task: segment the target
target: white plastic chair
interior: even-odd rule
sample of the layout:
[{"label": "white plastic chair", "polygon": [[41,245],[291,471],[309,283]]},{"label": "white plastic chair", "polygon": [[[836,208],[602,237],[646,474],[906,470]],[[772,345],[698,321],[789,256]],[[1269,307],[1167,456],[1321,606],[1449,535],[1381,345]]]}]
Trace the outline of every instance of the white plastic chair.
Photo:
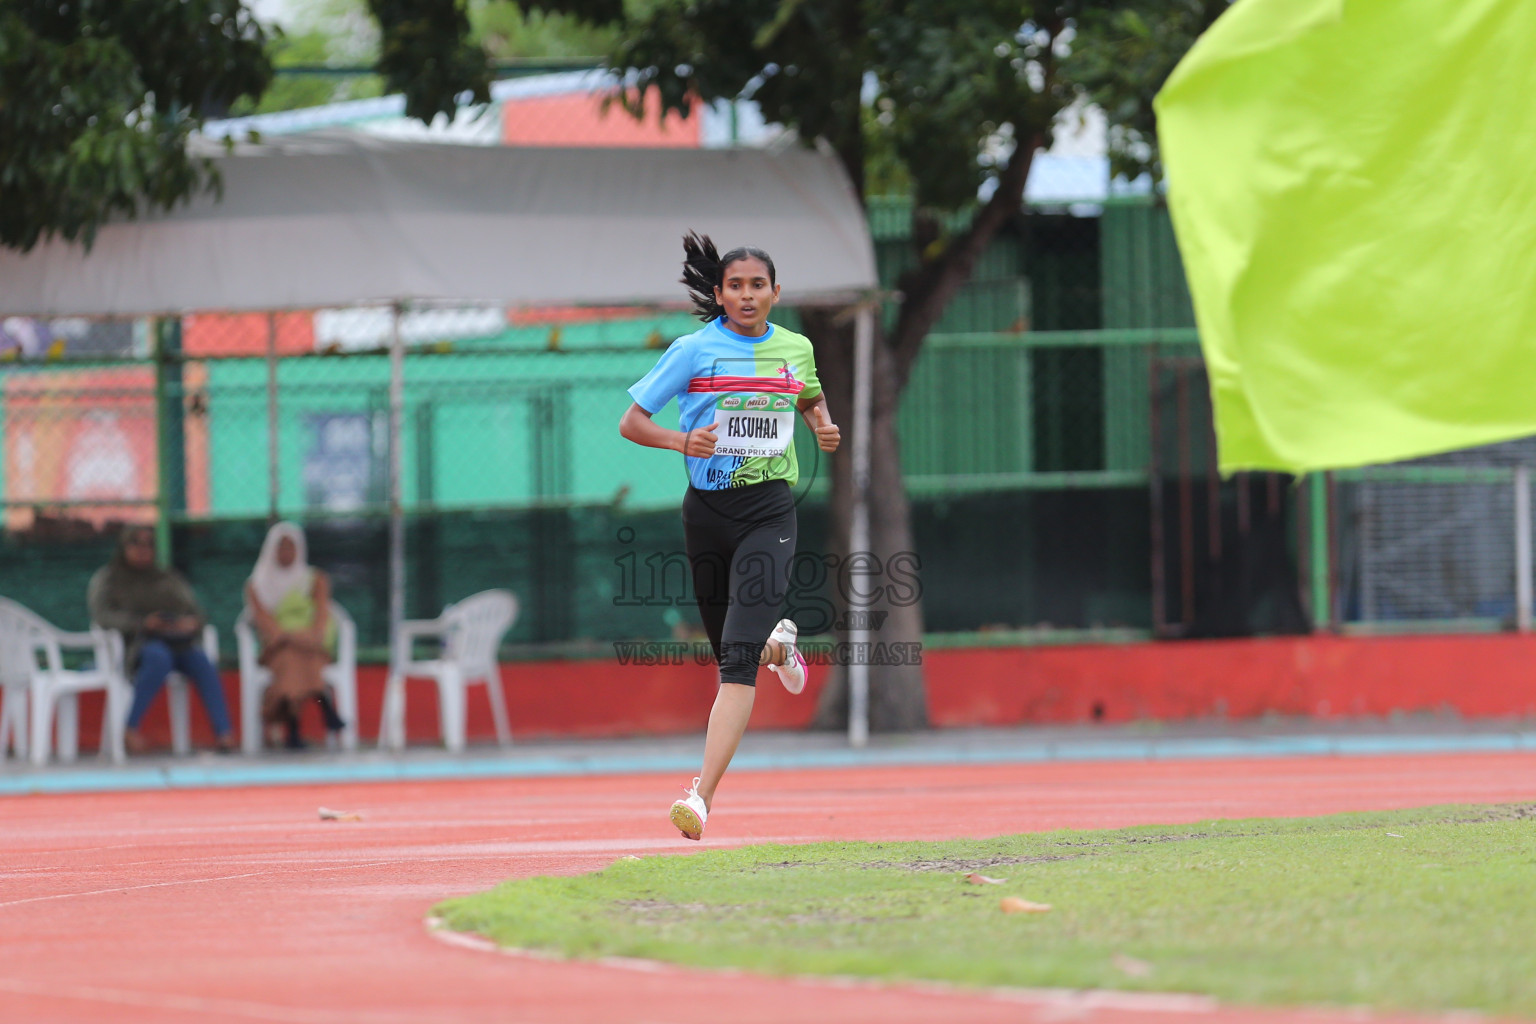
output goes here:
[{"label": "white plastic chair", "polygon": [[[516,620],[519,605],[513,593],[505,590],[488,590],[448,606],[436,620],[405,620],[392,638],[390,667],[386,684],[379,731],[379,748],[403,749],[405,742],[406,679],[431,677],[438,685],[441,727],[444,742],[449,751],[460,752],[465,747],[467,688],[476,683],[486,683],[499,744],[506,747],[512,743],[497,654],[503,637]],[[428,660],[415,660],[412,653],[415,639],[441,638],[441,657]]]},{"label": "white plastic chair", "polygon": [[24,619],[11,613],[14,603],[0,597],[0,760],[10,756],[11,752],[19,759],[27,759],[30,724],[28,713],[28,699],[32,675],[37,666],[36,653],[30,628]]},{"label": "white plastic chair", "polygon": [[[127,715],[126,688],[115,671],[116,661],[110,635],[105,631],[63,632],[16,602],[0,597],[0,681],[4,690],[4,708],[0,715],[0,754],[9,743],[20,757],[28,757],[34,765],[45,765],[51,752],[57,712],[57,748],[60,760],[73,761],[78,753],[78,694],[95,690],[106,692],[100,744],[101,753],[123,761],[122,729],[112,727]],[[64,668],[62,651],[67,648],[90,649],[94,655],[92,667],[78,670]]]},{"label": "white plastic chair", "polygon": [[[111,729],[114,752],[122,748],[127,716],[133,697],[133,686],[125,665],[125,645],[120,632],[93,625],[92,632],[106,633],[108,648],[111,654],[112,675],[120,681],[123,692],[120,714],[110,716],[104,722],[104,729]],[[191,750],[190,682],[178,672],[174,671],[167,677],[165,688],[168,702],[172,739],[172,750],[177,755],[188,755]],[[210,623],[203,626],[201,647],[216,669],[219,657],[219,642],[216,627]],[[113,759],[122,760],[115,753]]]},{"label": "white plastic chair", "polygon": [[[248,608],[243,610],[234,627],[237,645],[240,675],[241,743],[244,754],[256,754],[261,750],[262,732],[260,717],[261,696],[271,681],[271,671],[259,663],[259,644]],[[341,747],[349,752],[357,748],[356,627],[354,621],[342,606],[332,600],[329,605],[330,615],[337,626],[337,648],[335,660],[323,668],[323,678],[334,689],[337,713],[347,723],[341,734]]]}]

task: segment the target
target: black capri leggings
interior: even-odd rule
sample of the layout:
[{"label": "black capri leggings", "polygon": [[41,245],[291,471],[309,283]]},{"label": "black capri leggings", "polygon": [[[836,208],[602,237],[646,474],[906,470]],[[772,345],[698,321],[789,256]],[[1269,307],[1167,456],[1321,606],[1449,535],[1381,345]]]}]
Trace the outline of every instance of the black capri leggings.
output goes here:
[{"label": "black capri leggings", "polygon": [[780,616],[797,541],[797,522],[792,492],[785,481],[779,480],[716,491],[687,490],[681,511],[697,604],[718,664],[720,681],[754,686],[763,647]]}]

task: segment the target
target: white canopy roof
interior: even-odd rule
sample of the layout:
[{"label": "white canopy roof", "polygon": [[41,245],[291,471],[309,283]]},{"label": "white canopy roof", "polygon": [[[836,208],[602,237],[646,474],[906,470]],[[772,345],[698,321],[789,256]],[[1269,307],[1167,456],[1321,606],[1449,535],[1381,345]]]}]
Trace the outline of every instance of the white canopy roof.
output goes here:
[{"label": "white canopy roof", "polygon": [[749,243],[773,254],[786,302],[822,301],[876,286],[875,262],[862,207],[834,157],[796,146],[765,150],[518,148],[409,143],[345,134],[312,134],[241,147],[217,160],[223,175],[223,201],[204,196],[170,213],[102,226],[91,251],[54,239],[26,254],[0,249],[0,315],[48,316],[302,309],[391,301],[538,304],[676,303],[686,298],[680,283],[682,234],[690,228],[710,235],[722,249]]}]

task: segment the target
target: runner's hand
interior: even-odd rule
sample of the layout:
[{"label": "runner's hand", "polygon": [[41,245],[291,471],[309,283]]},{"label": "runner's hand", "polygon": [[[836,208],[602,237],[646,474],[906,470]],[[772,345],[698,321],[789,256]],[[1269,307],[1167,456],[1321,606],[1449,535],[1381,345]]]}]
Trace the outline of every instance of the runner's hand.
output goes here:
[{"label": "runner's hand", "polygon": [[819,448],[823,451],[830,453],[836,451],[840,443],[840,428],[830,421],[824,404],[819,404],[811,408],[815,418],[814,430]]},{"label": "runner's hand", "polygon": [[718,421],[706,427],[693,429],[685,434],[685,441],[683,451],[685,455],[698,458],[708,458],[713,456],[715,452],[717,437],[714,431],[718,426]]}]

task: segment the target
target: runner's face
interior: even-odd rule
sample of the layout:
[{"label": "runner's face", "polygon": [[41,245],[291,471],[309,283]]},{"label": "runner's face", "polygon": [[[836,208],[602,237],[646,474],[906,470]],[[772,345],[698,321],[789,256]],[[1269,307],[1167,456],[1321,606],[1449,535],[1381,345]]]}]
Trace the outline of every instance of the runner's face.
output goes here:
[{"label": "runner's face", "polygon": [[748,257],[733,262],[724,269],[722,285],[715,287],[716,299],[724,309],[731,327],[741,333],[756,335],[761,333],[768,319],[773,304],[779,297],[780,287],[770,283],[767,266],[758,258]]}]

